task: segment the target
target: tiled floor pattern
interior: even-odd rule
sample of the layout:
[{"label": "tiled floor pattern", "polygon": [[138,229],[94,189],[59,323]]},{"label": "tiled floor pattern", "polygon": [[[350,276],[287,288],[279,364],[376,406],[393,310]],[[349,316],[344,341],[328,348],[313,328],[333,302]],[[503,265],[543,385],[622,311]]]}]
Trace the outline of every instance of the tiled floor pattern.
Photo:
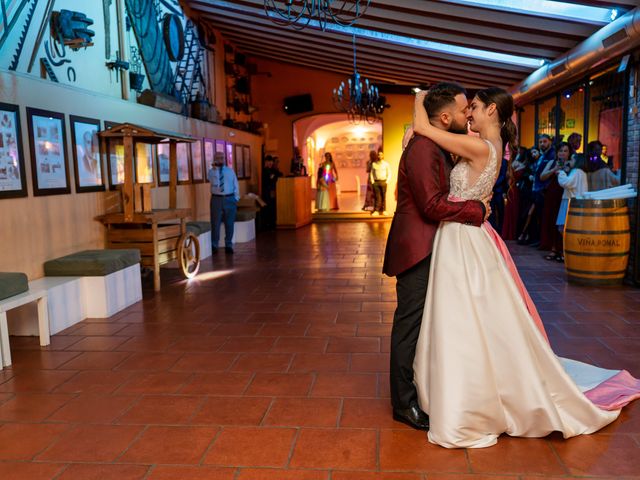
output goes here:
[{"label": "tiled floor pattern", "polygon": [[[279,480],[395,480],[520,479],[584,477],[640,477],[640,400],[626,409],[618,421],[597,434],[566,440],[555,435],[542,439],[501,438],[497,446],[480,450],[447,450],[427,443],[425,435],[391,420],[387,380],[389,335],[395,302],[394,280],[382,277],[380,270],[388,222],[318,224],[298,230],[262,234],[256,244],[240,245],[232,258],[223,254],[205,262],[198,279],[187,282],[170,269],[163,268],[163,291],[157,295],[146,289],[144,300],[110,319],[89,319],[53,337],[50,347],[40,349],[35,338],[12,337],[14,365],[0,373],[0,480],[76,479]],[[544,261],[539,251],[513,245],[516,263],[540,310],[556,353],[612,368],[625,368],[640,376],[640,289],[594,289],[566,285],[561,265]]]}]

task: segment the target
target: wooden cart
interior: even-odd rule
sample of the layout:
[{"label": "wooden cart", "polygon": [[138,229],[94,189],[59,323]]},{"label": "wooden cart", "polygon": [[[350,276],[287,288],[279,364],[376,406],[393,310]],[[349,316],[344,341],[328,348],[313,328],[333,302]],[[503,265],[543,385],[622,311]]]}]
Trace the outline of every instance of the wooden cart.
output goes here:
[{"label": "wooden cart", "polygon": [[[200,251],[198,237],[186,230],[186,219],[191,216],[190,208],[177,208],[177,143],[196,141],[191,137],[175,133],[124,123],[112,127],[99,134],[105,144],[118,138],[122,141],[124,149],[124,182],[121,187],[122,195],[122,212],[104,214],[96,218],[107,227],[107,248],[131,248],[140,249],[143,267],[154,269],[154,290],[161,290],[159,266],[176,259],[185,277],[191,278],[197,274],[200,262]],[[152,209],[151,190],[155,183],[135,183],[134,172],[138,171],[135,164],[134,151],[136,143],[152,144],[169,143],[170,176],[169,189],[169,209]]]}]

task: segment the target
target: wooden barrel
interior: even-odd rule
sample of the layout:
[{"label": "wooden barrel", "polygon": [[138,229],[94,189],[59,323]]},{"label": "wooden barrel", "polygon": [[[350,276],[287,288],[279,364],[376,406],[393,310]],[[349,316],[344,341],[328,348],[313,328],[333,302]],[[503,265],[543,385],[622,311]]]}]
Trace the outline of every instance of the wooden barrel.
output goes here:
[{"label": "wooden barrel", "polygon": [[630,248],[630,231],[628,211],[625,199],[592,200],[571,199],[564,234],[564,251],[566,271],[570,282],[587,285],[609,285],[620,284],[625,276]]}]

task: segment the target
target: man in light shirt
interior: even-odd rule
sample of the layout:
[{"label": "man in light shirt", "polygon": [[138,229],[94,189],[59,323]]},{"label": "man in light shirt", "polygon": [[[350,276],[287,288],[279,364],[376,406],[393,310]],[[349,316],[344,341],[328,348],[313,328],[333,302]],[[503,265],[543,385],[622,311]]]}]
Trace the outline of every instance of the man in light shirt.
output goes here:
[{"label": "man in light shirt", "polygon": [[217,253],[218,246],[220,238],[220,226],[222,221],[224,221],[225,227],[225,252],[229,254],[233,254],[233,245],[232,241],[234,232],[234,226],[237,210],[237,202],[240,198],[238,181],[234,170],[225,165],[225,155],[221,151],[214,154],[214,165],[209,169],[207,178],[211,185],[210,215],[211,223],[212,253]]},{"label": "man in light shirt", "polygon": [[373,216],[385,214],[386,206],[386,196],[387,184],[391,178],[391,172],[390,165],[384,159],[383,151],[379,151],[376,161],[371,164],[370,181],[373,187],[374,195],[374,210],[372,213]]}]

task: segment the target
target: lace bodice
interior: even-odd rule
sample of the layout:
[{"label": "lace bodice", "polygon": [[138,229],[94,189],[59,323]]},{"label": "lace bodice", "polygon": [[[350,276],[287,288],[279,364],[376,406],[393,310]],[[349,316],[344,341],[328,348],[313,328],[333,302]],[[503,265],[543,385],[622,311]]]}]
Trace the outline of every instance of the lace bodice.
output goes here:
[{"label": "lace bodice", "polygon": [[481,200],[486,197],[491,195],[496,179],[498,157],[494,146],[489,140],[483,140],[489,145],[489,159],[483,171],[482,171],[473,185],[468,185],[469,173],[469,162],[465,161],[459,161],[452,170],[450,176],[450,195],[465,200]]}]

